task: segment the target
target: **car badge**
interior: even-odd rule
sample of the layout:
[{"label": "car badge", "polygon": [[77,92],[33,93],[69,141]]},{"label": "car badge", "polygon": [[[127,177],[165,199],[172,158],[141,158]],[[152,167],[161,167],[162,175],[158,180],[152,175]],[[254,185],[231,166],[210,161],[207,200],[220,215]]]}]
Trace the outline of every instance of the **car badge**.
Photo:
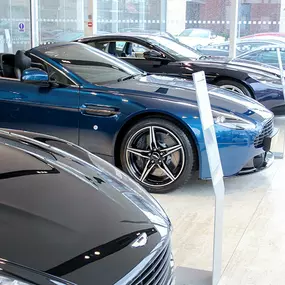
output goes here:
[{"label": "car badge", "polygon": [[138,238],[133,242],[131,246],[134,248],[136,248],[141,247],[146,245],[148,238],[146,233],[145,232],[141,234],[140,234]]}]

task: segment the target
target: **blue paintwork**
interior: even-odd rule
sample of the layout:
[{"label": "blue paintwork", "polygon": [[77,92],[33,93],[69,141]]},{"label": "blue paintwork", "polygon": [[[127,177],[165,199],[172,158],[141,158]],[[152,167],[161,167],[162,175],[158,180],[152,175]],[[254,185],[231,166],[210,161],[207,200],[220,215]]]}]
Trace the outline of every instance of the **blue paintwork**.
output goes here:
[{"label": "blue paintwork", "polygon": [[30,68],[25,70],[24,69],[22,76],[22,81],[29,83],[29,82],[33,83],[34,82],[39,82],[47,83],[49,79],[48,76],[48,74],[44,71],[38,68]]},{"label": "blue paintwork", "polygon": [[[119,150],[118,140],[123,134],[125,125],[135,123],[138,118],[145,117],[155,114],[163,115],[173,119],[187,130],[194,140],[198,151],[199,161],[199,172],[201,178],[209,178],[210,174],[202,131],[193,83],[187,80],[153,75],[143,76],[119,82],[113,82],[100,86],[89,83],[51,59],[42,54],[40,48],[29,51],[68,75],[73,82],[75,86],[52,88],[44,88],[39,86],[18,81],[0,78],[0,127],[20,129],[53,135],[73,142],[91,151],[116,164],[119,162],[114,159]],[[257,128],[250,130],[233,130],[215,124],[220,153],[225,176],[235,175],[242,169],[245,164],[255,156],[264,152],[262,148],[255,148],[253,144],[255,138],[261,131],[266,121],[272,117],[272,113],[259,103],[252,99],[209,85],[210,99],[213,110],[235,114],[254,123]],[[87,105],[98,106],[105,106],[118,109],[118,113],[110,117],[92,116],[84,113],[84,109]],[[167,88],[167,95],[156,92],[160,87]],[[110,57],[103,52],[94,50],[98,55]],[[68,43],[66,48],[70,45],[82,45],[77,43]],[[119,65],[124,63],[111,57]],[[94,130],[95,124],[99,129]]]}]

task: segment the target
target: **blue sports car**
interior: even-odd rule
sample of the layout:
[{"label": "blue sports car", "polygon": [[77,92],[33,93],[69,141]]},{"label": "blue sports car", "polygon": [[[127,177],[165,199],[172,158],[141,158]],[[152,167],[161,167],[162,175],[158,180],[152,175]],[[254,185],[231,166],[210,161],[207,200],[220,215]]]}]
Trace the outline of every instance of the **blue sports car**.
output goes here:
[{"label": "blue sports car", "polygon": [[[206,179],[210,177],[209,167],[193,83],[188,80],[147,74],[127,63],[87,45],[76,43],[63,43],[37,47],[25,52],[19,51],[15,54],[1,54],[0,87],[0,127],[47,133],[75,143],[85,148],[118,166],[140,183],[150,192],[167,192],[185,184],[195,170],[199,170],[199,178]],[[271,139],[274,134],[273,113],[251,98],[209,85],[209,91],[224,175],[229,176],[244,172],[257,170],[267,165],[272,160],[269,152]]]}]

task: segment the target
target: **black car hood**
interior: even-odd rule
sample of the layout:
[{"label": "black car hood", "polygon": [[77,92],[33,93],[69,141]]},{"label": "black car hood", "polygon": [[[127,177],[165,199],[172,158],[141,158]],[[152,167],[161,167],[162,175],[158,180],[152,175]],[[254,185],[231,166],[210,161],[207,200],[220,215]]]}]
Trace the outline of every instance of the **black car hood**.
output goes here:
[{"label": "black car hood", "polygon": [[[31,268],[49,273],[79,284],[94,285],[94,280],[99,284],[113,284],[129,272],[160,244],[168,239],[169,231],[169,222],[157,202],[152,200],[146,192],[119,170],[89,153],[82,150],[77,153],[86,155],[87,159],[83,160],[58,149],[37,141],[0,131],[0,234],[1,238],[0,249],[0,258]],[[131,247],[139,235],[144,232],[148,235],[148,241],[145,246],[138,248]],[[101,274],[108,269],[112,270],[112,274]],[[71,148],[70,144],[64,143]]]},{"label": "black car hood", "polygon": [[251,74],[256,74],[264,76],[275,77],[279,77],[280,79],[280,72],[278,68],[268,65],[253,61],[252,61],[236,58],[232,60],[227,57],[221,56],[211,56],[204,59],[198,60],[193,62],[193,61],[188,62],[186,61],[182,63],[188,65],[194,64],[203,67],[207,67],[207,66],[211,67],[232,69],[233,70],[237,70]]},{"label": "black car hood", "polygon": [[[124,89],[125,92],[130,92],[126,90],[134,90],[144,92],[140,95],[147,96],[154,97],[183,102],[190,102],[192,106],[195,105],[197,106],[197,102],[194,84],[193,82],[185,79],[155,75],[147,75],[149,76],[144,76],[138,79],[128,80],[121,82],[110,84],[109,86],[117,89]],[[232,113],[242,117],[249,117],[253,120],[260,122],[272,117],[272,112],[266,109],[264,106],[253,99],[218,87],[213,85],[208,85],[208,88],[211,105],[213,110],[220,111],[228,113]]]}]

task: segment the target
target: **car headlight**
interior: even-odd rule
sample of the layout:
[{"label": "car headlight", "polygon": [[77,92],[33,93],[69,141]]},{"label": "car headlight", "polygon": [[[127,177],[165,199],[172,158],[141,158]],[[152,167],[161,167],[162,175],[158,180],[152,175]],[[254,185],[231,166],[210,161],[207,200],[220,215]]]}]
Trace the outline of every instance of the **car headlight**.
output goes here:
[{"label": "car headlight", "polygon": [[268,85],[272,87],[275,87],[282,88],[282,85],[280,77],[276,76],[268,76],[252,74],[249,74],[249,76],[257,81],[258,81],[263,84]]},{"label": "car headlight", "polygon": [[218,112],[213,111],[213,115],[215,124],[223,126],[230,129],[241,130],[253,129],[256,127],[255,124],[245,119],[239,117],[235,115],[230,114],[226,114]]}]

